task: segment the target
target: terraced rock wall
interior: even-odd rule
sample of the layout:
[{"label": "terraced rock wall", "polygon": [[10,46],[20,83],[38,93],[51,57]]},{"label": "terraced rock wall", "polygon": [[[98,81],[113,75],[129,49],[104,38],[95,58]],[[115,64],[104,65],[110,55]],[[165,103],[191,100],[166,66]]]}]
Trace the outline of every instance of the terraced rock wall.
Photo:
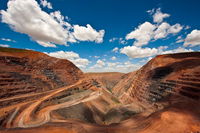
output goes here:
[{"label": "terraced rock wall", "polygon": [[[45,93],[51,90],[61,87],[73,84],[83,77],[83,74],[80,69],[70,62],[66,60],[63,60],[47,56],[45,54],[33,51],[16,49],[6,48],[0,48],[0,100],[7,99],[15,97],[18,98],[23,95],[23,98],[26,94],[28,98],[29,95],[40,94]],[[2,107],[8,104],[12,104],[14,102],[5,102],[5,101],[0,103],[1,107]],[[23,101],[21,98],[18,102]],[[18,101],[14,101],[15,103]]]},{"label": "terraced rock wall", "polygon": [[147,109],[151,109],[155,110],[162,109],[166,107],[175,103],[187,101],[195,102],[199,102],[200,98],[200,52],[193,53],[182,53],[170,55],[160,55],[153,59],[144,66],[139,70],[133,73],[130,73],[128,78],[122,80],[115,86],[113,90],[113,94],[119,97],[120,101],[126,104],[137,103],[143,107]]}]

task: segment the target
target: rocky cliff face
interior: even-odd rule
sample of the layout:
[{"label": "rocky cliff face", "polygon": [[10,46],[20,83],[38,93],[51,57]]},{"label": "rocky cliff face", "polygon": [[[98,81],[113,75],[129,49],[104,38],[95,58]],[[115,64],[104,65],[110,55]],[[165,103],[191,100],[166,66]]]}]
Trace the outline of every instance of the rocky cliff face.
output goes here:
[{"label": "rocky cliff face", "polygon": [[[106,124],[106,121],[112,121],[105,118],[110,109],[119,104],[118,100],[103,86],[104,84],[97,78],[100,76],[87,76],[87,74],[83,74],[81,70],[72,63],[67,60],[59,59],[51,57],[43,53],[27,50],[8,48],[0,48],[0,90],[1,88],[0,97],[0,128],[23,127],[35,127],[35,125],[42,125],[40,121],[43,123],[48,123],[50,118],[53,119],[73,119],[80,120],[91,123]],[[120,74],[114,81],[109,81],[110,85],[114,83],[124,74]],[[44,113],[51,114],[48,118]],[[31,124],[24,125],[28,120]],[[125,117],[115,120],[118,121]],[[42,116],[46,116],[44,120]],[[19,122],[24,120],[24,123]],[[47,112],[43,111],[47,109]],[[27,121],[23,119],[28,119]]]},{"label": "rocky cliff face", "polygon": [[16,49],[6,48],[0,48],[0,89],[2,90],[0,93],[0,98],[7,98],[13,96],[17,96],[23,94],[29,94],[43,92],[55,89],[64,86],[72,84],[78,81],[83,75],[83,74],[80,69],[70,62],[66,60],[59,59],[51,57],[45,54],[33,51],[27,50]]},{"label": "rocky cliff face", "polygon": [[150,109],[156,110],[164,108],[164,107],[172,105],[176,103],[189,102],[193,103],[194,102],[199,102],[200,98],[200,52],[193,52],[191,53],[184,53],[164,55],[160,55],[156,57],[150,61],[139,70],[135,72],[129,73],[129,77],[122,80],[114,87],[113,91],[114,95],[118,97],[120,101],[126,104],[133,103],[137,103],[146,109]]},{"label": "rocky cliff face", "polygon": [[97,133],[174,133],[198,133],[200,130],[200,121],[199,117],[200,111],[200,52],[174,54],[170,55],[161,55],[154,58],[137,71],[126,74],[112,73],[94,74],[96,73],[84,74],[69,61],[50,57],[42,53],[31,51],[15,49],[0,48],[0,132],[3,133],[41,133]]}]

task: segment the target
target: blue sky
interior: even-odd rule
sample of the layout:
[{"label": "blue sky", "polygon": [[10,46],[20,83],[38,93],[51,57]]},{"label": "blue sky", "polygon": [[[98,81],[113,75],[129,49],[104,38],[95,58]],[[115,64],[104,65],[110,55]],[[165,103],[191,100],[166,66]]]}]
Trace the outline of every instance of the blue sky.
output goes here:
[{"label": "blue sky", "polygon": [[108,71],[129,72],[137,69],[158,54],[182,52],[199,51],[200,49],[200,7],[199,9],[200,1],[198,0],[182,0],[180,3],[180,0],[134,0],[75,0],[0,0],[1,17],[0,30],[0,46],[6,47],[23,48],[44,52],[55,57],[69,59],[84,71],[87,72],[101,72]]}]

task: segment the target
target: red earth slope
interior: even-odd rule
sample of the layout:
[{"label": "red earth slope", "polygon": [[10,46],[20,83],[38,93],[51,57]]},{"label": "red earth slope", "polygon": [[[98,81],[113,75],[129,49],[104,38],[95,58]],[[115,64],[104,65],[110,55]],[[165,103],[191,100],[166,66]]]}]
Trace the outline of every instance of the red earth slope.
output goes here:
[{"label": "red earth slope", "polygon": [[[115,85],[112,89],[112,93],[108,91],[106,85],[111,85],[114,81],[104,82],[101,75],[85,75],[75,66],[71,62],[50,57],[42,53],[31,51],[15,49],[1,49],[0,56],[1,65],[0,82],[1,86],[0,109],[0,133],[61,133],[145,133],[200,133],[200,53],[198,52],[163,55],[157,56],[137,71],[123,75],[121,80],[116,84],[121,77],[114,79]],[[113,75],[108,76],[113,78]]]}]

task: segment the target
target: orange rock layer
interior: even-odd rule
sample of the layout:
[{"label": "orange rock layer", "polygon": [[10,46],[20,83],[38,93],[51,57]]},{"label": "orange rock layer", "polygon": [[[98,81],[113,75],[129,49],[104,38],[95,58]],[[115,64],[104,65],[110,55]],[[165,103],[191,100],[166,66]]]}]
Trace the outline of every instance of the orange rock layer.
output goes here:
[{"label": "orange rock layer", "polygon": [[16,49],[0,48],[0,133],[61,133],[147,133],[200,133],[200,52],[182,53],[157,56],[137,71],[128,74],[110,73],[97,74],[95,73],[85,74],[73,64],[67,60],[57,59],[35,51]]}]

